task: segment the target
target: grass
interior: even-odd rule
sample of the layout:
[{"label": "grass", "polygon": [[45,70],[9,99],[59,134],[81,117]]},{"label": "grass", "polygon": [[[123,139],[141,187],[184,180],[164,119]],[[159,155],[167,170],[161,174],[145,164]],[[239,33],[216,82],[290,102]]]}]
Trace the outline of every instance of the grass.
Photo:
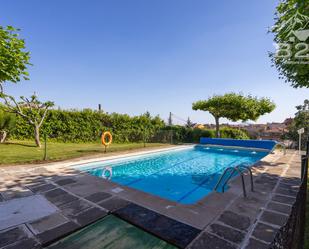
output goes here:
[{"label": "grass", "polygon": [[[95,155],[107,155],[113,152],[127,151],[137,149],[143,149],[145,144],[141,143],[133,143],[115,144],[115,143],[108,147],[107,152],[108,153],[104,153],[104,147],[99,143],[69,143],[51,142],[47,142],[47,157],[48,161],[54,161],[80,157],[84,156]],[[40,148],[36,147],[32,141],[11,141],[0,145],[0,165],[11,164],[34,163],[38,163],[43,161],[44,151],[44,145]],[[146,148],[156,147],[160,146],[164,146],[164,144],[156,143],[150,143],[146,144]]]}]

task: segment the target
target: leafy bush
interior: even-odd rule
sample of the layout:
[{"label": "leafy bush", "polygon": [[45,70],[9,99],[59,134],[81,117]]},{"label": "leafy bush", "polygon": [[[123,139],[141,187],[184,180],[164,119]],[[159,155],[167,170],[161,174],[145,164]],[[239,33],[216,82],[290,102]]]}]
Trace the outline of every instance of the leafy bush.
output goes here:
[{"label": "leafy bush", "polygon": [[[64,142],[84,142],[99,141],[102,131],[112,131],[114,142],[140,142],[146,139],[147,140],[155,131],[160,129],[164,126],[164,122],[157,116],[152,118],[148,113],[138,116],[130,117],[129,115],[116,113],[108,114],[87,109],[81,111],[75,110],[50,110],[47,115],[46,121],[41,128],[43,134],[47,134],[50,140],[51,139]],[[16,139],[31,139],[33,136],[33,128],[22,119],[17,116],[16,126],[12,133],[12,137]]]},{"label": "leafy bush", "polygon": [[[154,142],[163,142],[170,143],[171,139],[175,143],[198,143],[201,137],[215,137],[215,130],[209,129],[188,128],[183,126],[176,125],[166,126],[160,116],[151,117],[149,113],[138,116],[131,116],[124,114],[113,113],[109,114],[89,109],[82,110],[49,110],[46,120],[42,126],[41,130],[42,134],[46,134],[51,139],[63,142],[99,142],[102,131],[110,131],[113,135],[113,141],[122,143],[131,142],[141,142],[145,141]],[[33,138],[33,128],[20,117],[16,117],[16,124],[11,133],[12,138],[21,140]],[[223,127],[220,132],[223,138],[247,139],[248,137],[244,131],[227,127]]]},{"label": "leafy bush", "polygon": [[1,109],[1,105],[0,107],[0,142],[4,142],[7,137],[7,135],[10,135],[10,133],[14,127],[15,125],[15,115],[10,113],[8,113]]},{"label": "leafy bush", "polygon": [[222,139],[223,138],[240,139],[248,139],[250,138],[247,132],[241,129],[232,128],[228,127],[224,127],[220,129]]},{"label": "leafy bush", "polygon": [[[216,138],[216,131],[213,129],[188,128],[183,126],[175,125],[171,126],[166,126],[160,131],[159,135],[159,139],[155,139],[154,141],[159,142],[170,142],[171,140],[175,143],[179,143],[183,142],[188,143],[199,143],[201,137]],[[221,132],[221,138],[244,139],[249,139],[248,134],[243,130],[228,127],[224,127],[220,130]]]}]

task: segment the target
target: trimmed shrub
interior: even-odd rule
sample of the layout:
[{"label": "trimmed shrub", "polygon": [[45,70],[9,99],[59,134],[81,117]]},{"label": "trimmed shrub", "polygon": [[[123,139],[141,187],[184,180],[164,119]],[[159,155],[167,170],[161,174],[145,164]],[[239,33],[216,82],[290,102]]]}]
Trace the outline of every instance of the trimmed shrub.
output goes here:
[{"label": "trimmed shrub", "polygon": [[[81,111],[75,110],[51,110],[48,112],[46,120],[42,126],[41,131],[42,134],[47,134],[49,139],[52,139],[63,142],[84,142],[99,141],[102,131],[112,131],[114,142],[141,142],[148,139],[155,131],[164,127],[164,122],[157,116],[152,118],[148,113],[138,116],[130,117],[129,115],[116,113],[108,114],[87,109]],[[11,137],[15,139],[31,139],[33,135],[33,128],[29,125],[21,118],[17,116],[15,129],[12,132]]]},{"label": "trimmed shrub", "polygon": [[[46,119],[41,128],[41,134],[46,134],[49,139],[64,142],[99,142],[102,131],[110,131],[113,136],[113,141],[122,143],[131,142],[140,142],[147,141],[151,142],[180,143],[198,143],[201,137],[215,137],[215,130],[209,129],[188,128],[183,126],[176,125],[166,126],[163,120],[158,116],[153,117],[148,113],[138,116],[131,116],[124,114],[113,113],[109,114],[89,109],[79,110],[62,110],[50,110],[47,115]],[[28,124],[21,117],[17,116],[15,127],[10,133],[10,137],[14,139],[24,140],[33,138],[33,127]],[[247,134],[242,130],[226,127],[221,127],[221,137],[225,138],[244,139],[249,138]]]},{"label": "trimmed shrub", "polygon": [[240,139],[248,139],[250,138],[248,134],[245,130],[233,128],[227,127],[222,127],[220,130],[222,139],[223,138]]}]

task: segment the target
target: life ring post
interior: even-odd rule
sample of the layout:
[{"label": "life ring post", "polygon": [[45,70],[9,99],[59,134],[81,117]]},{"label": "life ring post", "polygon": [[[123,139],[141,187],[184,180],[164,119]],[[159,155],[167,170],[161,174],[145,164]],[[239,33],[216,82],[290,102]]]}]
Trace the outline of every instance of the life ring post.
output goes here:
[{"label": "life ring post", "polygon": [[108,152],[107,151],[107,147],[112,143],[112,134],[108,131],[104,132],[103,132],[101,137],[101,141],[105,148],[104,153]]}]

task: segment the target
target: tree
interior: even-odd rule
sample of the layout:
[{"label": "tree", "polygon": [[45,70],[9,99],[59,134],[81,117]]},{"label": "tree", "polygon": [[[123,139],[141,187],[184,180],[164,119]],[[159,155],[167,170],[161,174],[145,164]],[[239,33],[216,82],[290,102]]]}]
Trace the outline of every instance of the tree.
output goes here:
[{"label": "tree", "polygon": [[172,119],[172,114],[170,111],[168,119],[168,126],[172,126],[172,122],[173,124]]},{"label": "tree", "polygon": [[30,53],[25,50],[25,40],[18,38],[19,34],[18,33],[19,29],[15,29],[14,27],[10,26],[5,27],[0,26],[0,87],[0,92],[3,92],[3,88],[2,84],[7,81],[9,81],[14,83],[19,82],[21,78],[28,80],[27,66],[32,64],[29,63],[30,57]]},{"label": "tree", "polygon": [[23,101],[17,102],[14,97],[7,95],[3,94],[0,96],[4,100],[5,106],[4,108],[7,112],[14,113],[20,116],[34,128],[34,134],[35,142],[38,147],[41,147],[40,138],[40,129],[43,123],[47,113],[48,109],[54,105],[54,103],[49,101],[45,102],[40,102],[35,94],[30,97],[30,99],[22,96],[19,98]]},{"label": "tree", "polygon": [[294,118],[292,123],[289,125],[287,135],[286,133],[285,137],[292,140],[296,142],[298,141],[299,136],[297,132],[299,129],[304,128],[305,132],[303,136],[302,134],[302,145],[304,145],[309,134],[309,99],[305,99],[303,105],[300,105],[296,106],[297,111]]},{"label": "tree", "polygon": [[201,100],[196,102],[192,104],[192,110],[198,110],[207,111],[214,116],[216,125],[216,137],[220,137],[219,122],[219,118],[226,118],[235,122],[240,120],[242,121],[253,120],[257,120],[260,116],[270,112],[274,110],[275,104],[266,98],[259,98],[251,96],[252,95],[245,96],[241,94],[232,93],[228,93],[223,95],[215,95],[207,100]]},{"label": "tree", "polygon": [[5,141],[9,132],[14,128],[15,124],[15,115],[10,113],[5,112],[2,107],[1,105],[0,108],[0,143],[6,142]]},{"label": "tree", "polygon": [[144,146],[145,147],[146,147],[146,143],[149,139],[152,132],[150,129],[151,125],[151,116],[149,112],[147,111],[146,113],[138,117],[138,127],[142,135]]},{"label": "tree", "polygon": [[192,128],[193,124],[190,119],[189,116],[186,123],[186,127],[188,128]]},{"label": "tree", "polygon": [[[279,72],[280,78],[285,79],[285,82],[290,83],[294,88],[303,87],[309,87],[309,57],[308,52],[309,42],[308,44],[309,37],[306,37],[309,27],[309,5],[307,0],[282,0],[277,7],[277,10],[275,16],[275,24],[271,30],[274,35],[274,41],[280,48],[281,54],[275,53],[269,53],[273,64]],[[296,56],[298,52],[299,56]]]}]

